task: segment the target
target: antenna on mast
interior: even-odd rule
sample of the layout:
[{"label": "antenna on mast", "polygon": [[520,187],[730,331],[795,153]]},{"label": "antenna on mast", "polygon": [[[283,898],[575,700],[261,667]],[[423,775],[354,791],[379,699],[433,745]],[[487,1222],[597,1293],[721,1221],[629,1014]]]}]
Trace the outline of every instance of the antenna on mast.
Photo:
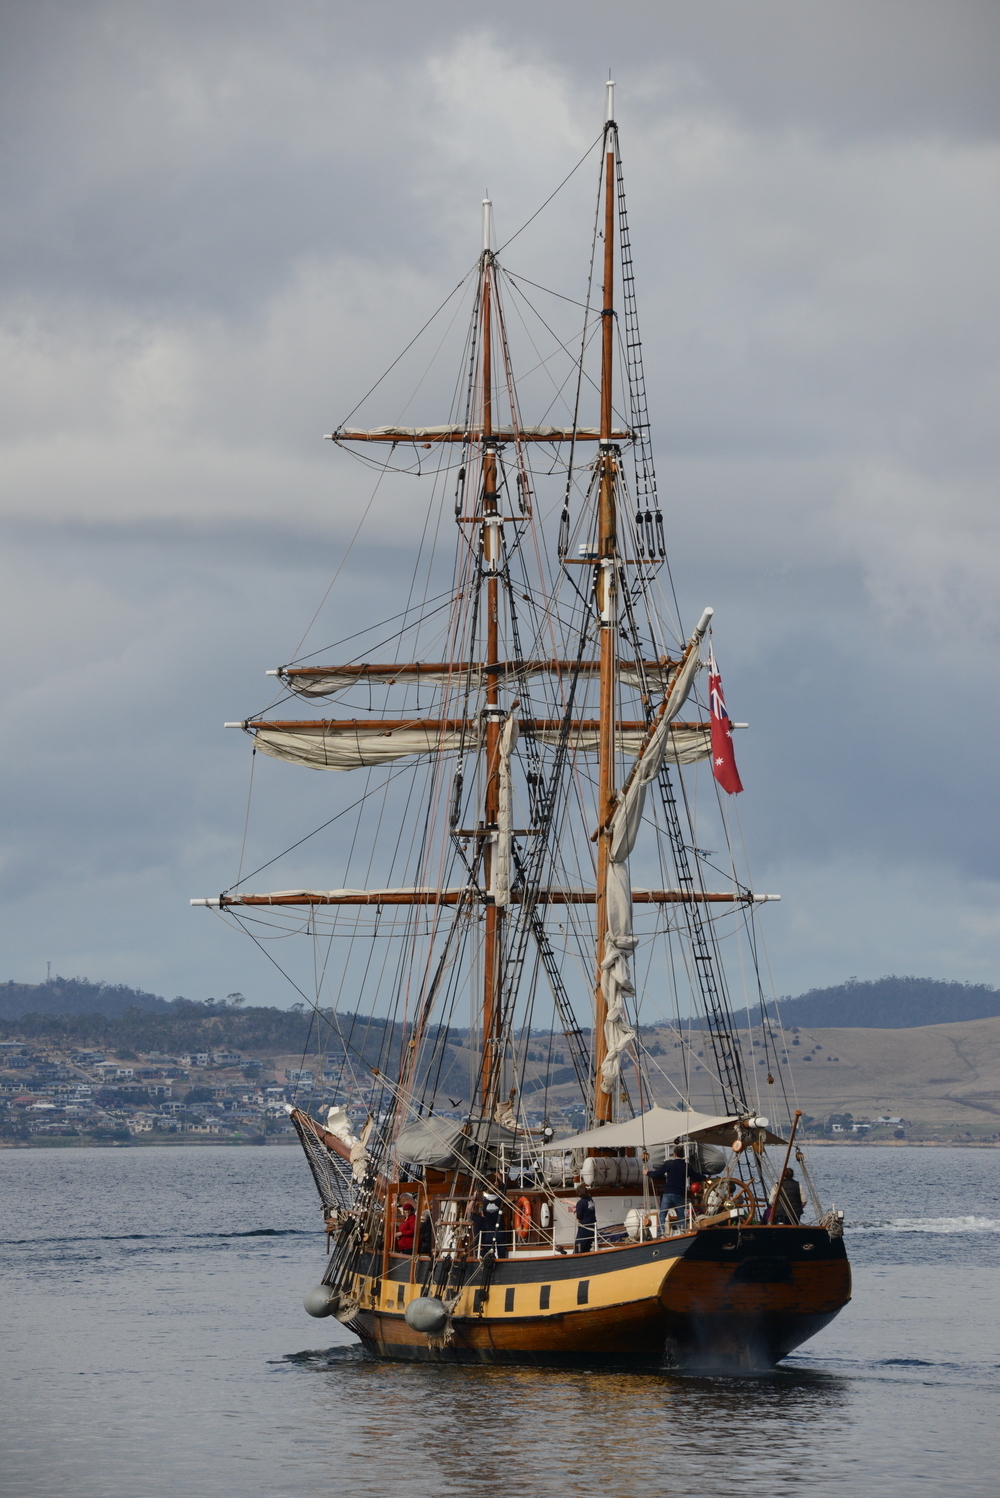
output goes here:
[{"label": "antenna on mast", "polygon": [[482,226],[483,238],[482,247],[483,251],[489,251],[491,239],[491,226],[492,204],[490,198],[485,198],[482,202]]},{"label": "antenna on mast", "polygon": [[609,78],[606,84],[606,123],[610,124],[614,122],[614,91],[615,85],[613,80]]}]

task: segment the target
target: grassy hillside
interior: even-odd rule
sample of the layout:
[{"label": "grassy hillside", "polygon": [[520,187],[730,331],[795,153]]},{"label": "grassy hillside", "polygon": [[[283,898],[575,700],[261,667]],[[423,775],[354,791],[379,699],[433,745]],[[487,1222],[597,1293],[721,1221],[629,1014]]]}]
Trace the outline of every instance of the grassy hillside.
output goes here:
[{"label": "grassy hillside", "polygon": [[[886,1114],[903,1116],[910,1121],[909,1135],[983,1138],[1000,1136],[1000,1018],[992,1017],[951,1024],[936,1024],[907,1030],[884,1028],[799,1029],[799,1046],[790,1050],[800,1107],[819,1118],[850,1111],[856,1119]],[[800,1053],[817,1045],[811,1064],[798,1063]]]}]

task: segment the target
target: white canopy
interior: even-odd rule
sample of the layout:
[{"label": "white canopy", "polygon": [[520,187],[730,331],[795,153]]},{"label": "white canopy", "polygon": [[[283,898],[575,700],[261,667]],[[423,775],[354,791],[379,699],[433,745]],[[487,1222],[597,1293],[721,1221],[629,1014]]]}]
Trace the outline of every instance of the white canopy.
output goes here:
[{"label": "white canopy", "polygon": [[[735,1136],[735,1127],[742,1120],[737,1116],[711,1116],[692,1111],[673,1110],[655,1106],[647,1112],[631,1120],[592,1129],[576,1135],[553,1141],[543,1147],[547,1150],[564,1152],[577,1149],[600,1148],[646,1148],[657,1145],[667,1145],[689,1138],[706,1142],[729,1144]],[[767,1130],[767,1143],[783,1143],[780,1138]]]}]

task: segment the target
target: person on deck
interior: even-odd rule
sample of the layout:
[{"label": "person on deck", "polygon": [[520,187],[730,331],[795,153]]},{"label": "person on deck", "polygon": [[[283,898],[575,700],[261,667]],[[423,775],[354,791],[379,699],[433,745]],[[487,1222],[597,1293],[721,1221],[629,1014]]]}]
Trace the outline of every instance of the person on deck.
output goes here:
[{"label": "person on deck", "polygon": [[673,1151],[673,1156],[660,1167],[654,1169],[646,1168],[645,1173],[651,1182],[659,1184],[661,1189],[660,1208],[663,1229],[666,1230],[669,1211],[674,1210],[682,1222],[684,1217],[688,1183],[702,1182],[706,1176],[695,1170],[689,1170],[683,1145],[676,1145]]},{"label": "person on deck", "polygon": [[429,1209],[423,1212],[420,1223],[418,1241],[418,1254],[427,1255],[433,1254],[435,1239],[432,1216]]},{"label": "person on deck", "polygon": [[577,1200],[571,1209],[575,1212],[578,1222],[574,1249],[575,1253],[593,1252],[597,1246],[597,1220],[596,1207],[589,1189],[584,1184],[577,1189]]},{"label": "person on deck", "polygon": [[395,1247],[397,1253],[406,1254],[412,1254],[416,1227],[416,1217],[414,1205],[411,1201],[405,1201],[402,1205],[402,1219],[397,1229]]},{"label": "person on deck", "polygon": [[804,1203],[800,1187],[791,1168],[786,1168],[784,1174],[779,1196],[777,1187],[772,1195],[773,1204],[769,1220],[773,1224],[796,1225],[800,1222],[804,1209]]},{"label": "person on deck", "polygon": [[480,1210],[473,1215],[472,1219],[479,1246],[479,1255],[481,1259],[490,1253],[497,1259],[504,1259],[508,1256],[509,1244],[504,1222],[503,1207],[500,1197],[492,1192],[484,1192]]}]

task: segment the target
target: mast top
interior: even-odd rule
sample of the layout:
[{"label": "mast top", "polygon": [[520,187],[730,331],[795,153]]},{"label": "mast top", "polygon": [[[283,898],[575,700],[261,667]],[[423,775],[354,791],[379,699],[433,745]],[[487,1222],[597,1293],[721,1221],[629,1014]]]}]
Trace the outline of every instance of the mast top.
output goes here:
[{"label": "mast top", "polygon": [[610,124],[614,122],[614,90],[615,86],[614,81],[609,78],[606,84],[606,123]]},{"label": "mast top", "polygon": [[488,197],[482,201],[482,249],[485,253],[490,250],[491,230],[492,202]]}]

